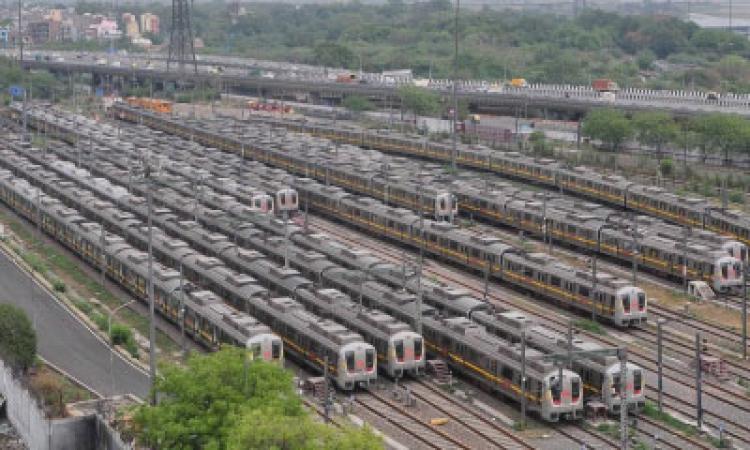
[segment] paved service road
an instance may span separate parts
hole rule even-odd
[[[14,304],[25,310],[31,320],[35,319],[38,341],[38,351],[41,356],[99,393],[106,396],[112,394],[112,378],[110,370],[110,349],[106,344],[54,298],[37,284],[33,282],[33,302],[30,302],[30,277],[10,260],[4,252],[0,251],[0,303]],[[115,393],[120,394],[131,393],[143,398],[147,398],[149,387],[149,381],[147,373],[135,367],[115,353],[113,361]]]

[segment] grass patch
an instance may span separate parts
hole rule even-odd
[[[74,306],[91,318],[100,330],[107,332],[107,312],[123,304],[121,300],[101,285],[97,270],[97,276],[89,275],[82,266],[86,264],[74,255],[70,255],[54,246],[45,244],[37,238],[36,230],[18,220],[16,216],[0,210],[0,219],[15,236],[21,245],[11,242],[10,247],[35,270],[47,278],[55,291],[66,294]],[[117,314],[121,323],[136,330],[142,335],[147,336],[149,328],[149,319],[131,310],[124,310]],[[168,355],[180,349],[179,344],[162,331],[156,330],[156,345],[163,350],[163,355]],[[138,346],[134,338],[123,344],[128,352],[136,358],[138,354]],[[84,298],[96,298],[103,306],[100,312]]]
[[[600,335],[606,335],[607,333],[600,323],[593,321],[589,319],[576,319],[573,324],[576,328]]]
[[[642,412],[646,416],[650,418],[661,422],[667,426],[681,432],[685,433],[686,435],[693,436],[697,434],[697,430],[695,426],[686,423],[674,417],[668,413],[663,411],[659,411],[657,406],[653,402],[647,401]]]

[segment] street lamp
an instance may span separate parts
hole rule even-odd
[[[122,309],[131,305],[136,300],[130,300],[111,311],[109,315],[108,322],[108,332],[110,343],[110,366],[111,386],[111,390],[110,395],[114,397],[115,391],[115,380],[113,368],[113,363],[115,347],[115,343],[112,334],[112,321],[114,316]]]

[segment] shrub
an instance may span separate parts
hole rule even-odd
[[[26,370],[34,363],[37,347],[37,341],[35,332],[29,319],[25,312],[19,308],[11,305],[3,304],[0,307],[0,357],[13,368],[17,370]]]
[[[115,323],[112,326],[110,333],[110,339],[114,345],[121,345],[133,340],[132,330],[126,326],[122,324]]]
[[[62,281],[56,278],[53,282],[53,287],[54,291],[61,293],[67,292],[66,291],[66,284]]]

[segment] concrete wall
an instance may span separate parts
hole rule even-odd
[[[126,450],[132,448],[122,443],[118,435],[97,415],[91,415],[58,419],[47,419],[36,401],[22,385],[18,379],[14,378],[9,368],[0,359],[0,391],[6,398],[6,413],[9,420],[31,450]]]

